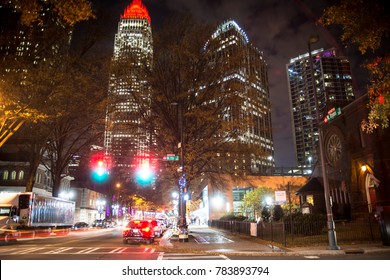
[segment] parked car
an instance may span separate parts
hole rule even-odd
[[[85,230],[89,228],[89,224],[85,222],[78,222],[74,224],[72,228],[72,229],[77,230]]]
[[[111,219],[104,219],[103,222],[103,227],[107,228],[111,228],[116,226],[117,224],[115,223],[117,222]]]
[[[168,227],[168,221],[164,219],[157,219],[158,224],[161,226],[163,231],[165,231]]]
[[[103,227],[104,225],[104,220],[102,219],[97,219],[92,223],[92,227]]]
[[[151,228],[153,228],[155,235],[155,237],[160,237],[162,236],[164,231],[162,226],[161,225],[158,220],[149,220],[149,221]]]
[[[123,239],[123,243],[126,244],[130,241],[131,242],[135,242],[139,243],[142,242],[146,242],[146,244],[150,244],[154,242],[154,240],[155,234],[154,229],[147,220],[131,220],[126,226],[123,230],[122,235]]]

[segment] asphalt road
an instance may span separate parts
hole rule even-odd
[[[0,246],[0,259],[3,260],[390,260],[390,252],[379,252],[367,254],[351,254],[327,256],[293,255],[273,255],[255,256],[225,255],[220,252],[211,252],[199,254],[191,252],[175,252],[166,248],[159,246],[159,238],[155,238],[155,243],[150,245],[142,244],[122,244],[121,230],[118,228],[114,229],[103,229],[71,232],[68,236],[52,236],[18,241]],[[210,240],[210,236],[206,235],[202,237],[205,240]],[[227,238],[225,242],[231,242]]]

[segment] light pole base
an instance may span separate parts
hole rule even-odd
[[[328,250],[339,250],[341,249],[337,244],[336,231],[335,233],[334,229],[330,229],[329,231],[328,229],[328,239],[329,243]]]

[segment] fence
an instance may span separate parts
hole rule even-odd
[[[274,222],[276,221],[253,223],[244,221],[226,220],[211,220],[209,223],[210,226],[232,232],[255,237],[260,239],[278,243],[285,247],[308,246],[323,245],[328,243],[328,234],[326,221],[290,221]],[[375,243],[381,241],[380,229],[377,221],[370,218],[365,220],[353,221],[336,221],[335,225],[337,242],[340,244],[359,243]]]

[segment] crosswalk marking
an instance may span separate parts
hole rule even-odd
[[[126,248],[121,247],[117,248],[109,252],[111,254],[117,253],[121,253],[127,249],[127,248]]]
[[[77,253],[81,254],[86,254],[90,253],[99,249],[99,247],[95,248],[89,248],[82,250]]]
[[[160,253],[157,259],[158,260],[184,260],[199,259],[218,260],[229,260],[229,258],[224,255],[206,255],[194,254],[174,253],[162,253],[164,252]]]
[[[134,248],[124,247],[115,247],[117,248],[109,247],[51,247],[37,247],[19,248],[8,248],[10,249],[2,248],[0,250],[0,255],[17,255],[40,254],[50,254],[54,255],[67,254],[76,255],[99,254],[130,254],[134,255],[157,254],[157,260],[190,260],[194,259],[213,260],[229,260],[229,258],[222,254],[216,255],[199,254],[183,253],[171,253],[159,252],[154,248],[149,247],[143,248],[139,248],[139,250],[134,250]]]
[[[30,248],[23,250],[11,253],[12,254],[27,254],[31,253],[35,251],[41,250],[43,248],[35,247],[34,248]]]
[[[60,247],[62,248],[58,248],[45,253],[43,254],[57,254],[62,253],[71,249],[73,248],[71,247]]]
[[[158,253],[155,248],[146,247],[139,250],[134,250],[128,247],[119,247],[115,248],[111,247],[58,247],[44,247],[46,246],[40,247],[34,246],[36,247],[18,248],[0,248],[0,255],[14,255],[37,254],[102,254],[120,254],[124,253],[139,254],[141,255]]]

